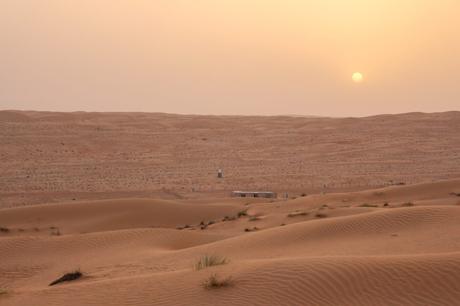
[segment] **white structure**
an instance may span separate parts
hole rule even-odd
[[[277,198],[277,193],[269,191],[233,191],[232,193],[232,197],[244,197],[263,198]]]

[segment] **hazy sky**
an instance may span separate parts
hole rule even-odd
[[[207,114],[291,114],[345,116],[422,111],[460,110],[460,0],[145,0],[0,0],[0,109],[21,109],[71,111],[138,111]],[[351,75],[357,71],[363,73],[365,82],[352,83]]]

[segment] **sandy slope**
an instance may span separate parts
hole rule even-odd
[[[225,196],[232,190],[245,189],[270,189],[282,193],[288,190],[291,195],[320,193],[326,184],[326,192],[370,189],[400,182],[409,184],[451,179],[460,177],[460,112],[452,112],[428,114],[418,113],[395,115],[384,115],[365,118],[331,118],[204,116],[135,113],[63,113],[0,111],[0,207],[6,207],[57,202],[141,197],[171,199]],[[223,167],[225,180],[216,180],[216,170]]]
[[[460,298],[460,197],[454,194],[460,192],[460,179],[407,186],[397,186],[365,191],[308,196],[286,201],[267,202],[243,199],[169,200],[148,200],[132,199],[76,202],[5,209],[0,210],[0,226],[10,228],[9,232],[0,233],[0,287],[7,292],[0,295],[0,305],[52,305],[316,305],[457,305]],[[228,264],[195,271],[192,266],[202,254],[219,254],[231,260]],[[52,287],[46,286],[64,272],[79,268],[86,274],[81,280]],[[232,286],[211,290],[203,289],[202,282],[215,272],[220,278],[232,277]],[[223,220],[245,210],[249,214],[229,221]],[[215,221],[202,231],[200,222]],[[57,236],[51,227],[58,227],[61,235]],[[260,230],[250,232],[244,230],[254,226]],[[186,224],[191,227],[178,230]]]

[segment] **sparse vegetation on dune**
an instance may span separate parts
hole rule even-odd
[[[404,203],[400,206],[405,207],[410,207],[415,206],[415,204],[411,202],[408,202]]]
[[[262,219],[258,216],[251,216],[248,221],[257,221]]]
[[[287,215],[287,217],[291,218],[296,217],[302,216],[306,216],[310,213],[302,211],[294,211],[296,212],[292,212]]]
[[[209,267],[227,264],[229,261],[227,258],[215,255],[203,255],[195,264],[195,270],[201,270]]]
[[[10,229],[5,227],[0,227],[0,232],[5,233],[9,233],[10,231]]]
[[[230,277],[223,278],[219,278],[216,274],[213,274],[202,283],[203,288],[208,289],[215,289],[232,286],[234,283],[233,279]]]
[[[53,286],[63,282],[67,282],[76,280],[82,277],[83,275],[81,271],[80,270],[76,270],[73,272],[67,273],[63,275],[63,276],[49,284],[49,286]]]
[[[376,204],[372,204],[364,203],[365,204],[361,204],[359,207],[374,208],[380,207]]]
[[[51,233],[49,233],[53,236],[61,236],[61,232],[59,228],[53,227]]]
[[[240,218],[248,215],[247,210],[243,210],[243,211],[238,212],[237,217]]]
[[[255,227],[251,228],[245,228],[245,230],[243,231],[248,232],[257,231],[260,229],[258,227]]]
[[[322,213],[318,213],[314,216],[317,218],[325,218],[328,216],[326,214]]]
[[[8,291],[5,289],[0,288],[0,296],[8,294]]]

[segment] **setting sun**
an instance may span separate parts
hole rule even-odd
[[[355,72],[354,74],[353,72],[352,79],[355,83],[359,83],[363,82],[364,78],[362,74],[363,73],[357,72]]]

